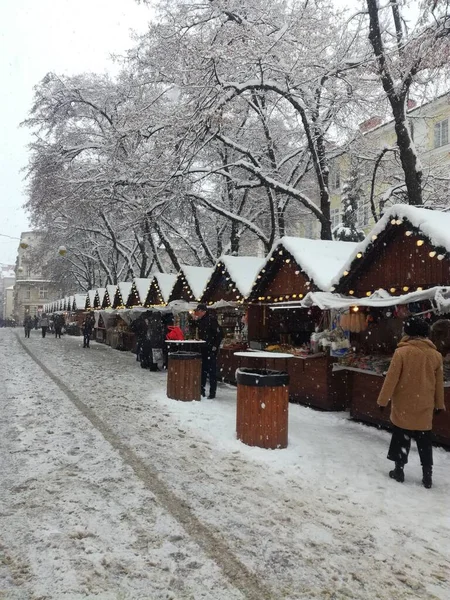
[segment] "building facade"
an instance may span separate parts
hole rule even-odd
[[[393,119],[384,123],[380,116],[375,116],[360,125],[360,131],[346,151],[332,159],[330,169],[331,213],[332,227],[337,226],[342,220],[342,200],[345,184],[349,179],[352,170],[358,174],[360,188],[357,225],[366,232],[375,224],[370,203],[372,195],[378,215],[393,204],[407,202],[405,183],[396,143],[396,136]],[[444,210],[450,207],[450,145],[449,130],[450,108],[450,92],[420,106],[416,106],[414,102],[409,102],[408,123],[411,134],[423,172],[423,195],[424,205]]]
[[[39,316],[42,312],[44,304],[57,298],[59,292],[51,282],[43,277],[40,266],[37,265],[43,261],[37,259],[40,255],[40,248],[42,236],[41,232],[25,232],[21,234],[15,268],[16,274],[16,279],[14,289],[14,317],[19,324],[22,324],[26,315],[34,316]]]

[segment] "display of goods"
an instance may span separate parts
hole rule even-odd
[[[339,365],[356,368],[373,372],[380,374],[384,374],[388,369],[392,358],[384,355],[356,355],[351,353],[339,360]]]

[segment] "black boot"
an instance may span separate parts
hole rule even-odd
[[[395,462],[395,469],[389,472],[390,479],[391,478],[402,483],[404,482],[404,476],[403,465],[399,463]]]
[[[429,467],[422,467],[423,473],[423,477],[422,481],[423,485],[426,489],[430,489],[432,486],[432,466],[427,466]]]

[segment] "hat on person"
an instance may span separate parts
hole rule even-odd
[[[195,310],[198,311],[207,311],[207,305],[203,303],[199,303],[196,308]]]
[[[409,336],[414,337],[428,337],[430,332],[430,328],[428,323],[424,320],[418,317],[410,317],[405,320],[403,325],[404,333]]]

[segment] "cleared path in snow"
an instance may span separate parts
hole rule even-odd
[[[198,519],[186,503],[179,499],[174,493],[170,491],[159,476],[158,472],[148,460],[145,464],[127,444],[123,443],[119,434],[114,431],[58,377],[48,369],[45,365],[30,349],[23,340],[18,337],[21,346],[42,370],[61,390],[91,424],[120,455],[126,464],[132,468],[134,472],[151,492],[155,494],[162,507],[166,510],[181,524],[185,530],[203,549],[209,557],[220,567],[232,586],[236,587],[249,600],[273,600],[274,596],[259,582],[255,574],[249,571],[230,551],[226,544],[218,536],[214,536],[209,528]]]
[[[217,401],[178,403],[165,398],[165,374],[140,370],[132,355],[95,344],[83,351],[79,338],[41,339],[35,333],[23,343],[91,412],[144,467],[144,473],[154,472],[176,502],[208,531],[207,540],[219,539],[224,548],[278,600],[347,599],[448,600],[450,575],[449,454],[439,449],[435,454],[435,488],[429,491],[420,486],[420,466],[414,449],[404,486],[388,480],[387,434],[349,421],[345,414],[324,414],[291,404],[289,448],[278,452],[245,447],[235,440],[235,389],[221,386]],[[29,471],[35,459],[36,477],[21,481],[16,491],[0,489],[0,499],[16,498],[17,510],[27,518],[27,532],[10,516],[1,517],[0,541],[12,557],[27,567],[22,583],[8,584],[13,591],[30,590],[30,596],[8,594],[5,598],[109,598],[195,600],[231,600],[251,597],[230,584],[216,564],[227,568],[227,562],[207,559],[207,542],[199,543],[165,511],[157,496],[144,487],[121,455],[91,425],[55,383],[23,352],[13,332],[0,332],[0,347],[5,355],[0,374],[7,379],[8,397],[15,396],[18,406],[8,417],[22,429],[18,434],[17,473]],[[55,571],[52,561],[59,557],[63,567]],[[48,548],[58,556],[46,558],[42,553]],[[4,450],[12,444],[0,438]],[[58,593],[69,585],[70,593]]]

